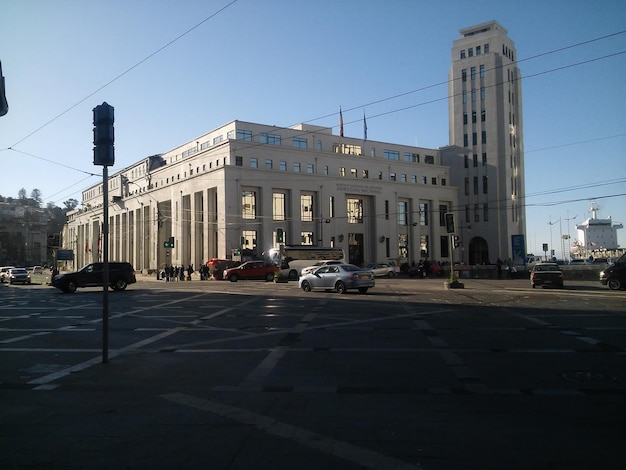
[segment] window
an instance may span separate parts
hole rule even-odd
[[[376,155],[376,151],[375,147],[371,147],[371,151],[370,153],[371,157],[375,157]]]
[[[446,178],[441,178],[441,186],[445,186],[447,185],[447,181]]]
[[[265,162],[265,168],[268,170],[272,170],[273,164],[272,160],[270,159],[266,159]]]
[[[467,69],[462,69],[462,82],[466,82],[467,80]]]
[[[302,231],[301,234],[301,244],[304,245],[313,245],[314,238],[313,233],[314,232],[308,231]]]
[[[481,111],[481,122],[485,122],[486,120],[486,111],[487,110],[483,109]]]
[[[488,221],[489,219],[488,212],[489,214],[488,205],[489,204],[485,203],[483,205],[483,219],[484,221]]]
[[[295,162],[293,165],[293,171],[297,173],[300,173],[301,169],[301,164],[299,162]]]
[[[429,239],[428,235],[421,235],[420,238],[420,256],[425,258],[429,257]]]
[[[463,125],[467,125],[468,123],[468,116],[467,112],[464,112],[463,115]]]
[[[353,224],[359,224],[363,223],[363,200],[355,198],[347,198],[347,213],[348,223]]]
[[[301,221],[313,221],[313,196],[308,194],[304,194],[300,196],[301,202]]]
[[[470,210],[469,205],[466,205],[465,208],[465,221],[468,222],[470,221]]]
[[[476,91],[475,89],[471,89],[471,101],[474,102],[476,101]]]
[[[279,170],[282,171],[287,171],[287,162],[285,161],[280,161],[279,164]]]
[[[247,130],[239,130],[238,128],[237,133],[237,137],[235,137],[239,140],[252,141],[252,132]]]
[[[247,191],[243,190],[242,193],[242,219],[256,219],[256,192],[252,191]]]
[[[481,87],[480,90],[480,95],[481,101],[485,101],[486,97],[486,91],[485,87]]]
[[[383,178],[383,172],[381,171],[379,171],[378,178],[380,180],[384,179]]]
[[[388,160],[399,160],[399,153],[398,151],[385,149],[384,152],[384,158]]]
[[[266,144],[277,145],[281,145],[281,137],[282,136],[274,134],[262,133],[260,135],[260,139],[261,143]]]
[[[469,159],[468,155],[464,155],[464,168],[469,168]]]
[[[400,180],[402,183],[406,183],[407,181],[407,175],[405,174],[401,174]]]
[[[486,131],[482,131],[481,136],[482,145],[487,143],[487,135]]]
[[[474,168],[478,167],[478,156],[477,154],[473,154],[473,166]]]
[[[466,134],[468,133],[464,134],[463,139],[464,143],[464,147],[468,147],[469,144],[468,139],[468,134]]]
[[[481,55],[481,46],[476,46],[476,53],[477,57],[479,55]]]
[[[471,67],[470,71],[471,79],[471,80],[475,80],[476,78],[476,67]]]
[[[482,166],[487,166],[487,155],[486,153],[482,153]]]
[[[329,199],[329,217],[331,217],[331,218],[335,216],[335,200],[334,196],[330,196]]]
[[[465,177],[464,180],[464,193],[467,197],[469,194],[469,177]]]
[[[308,141],[304,138],[294,137],[292,140],[292,145],[294,148],[307,149]]]
[[[462,102],[463,104],[467,103],[467,93],[464,89],[462,93]]]
[[[489,49],[489,43],[485,43],[487,44],[484,44],[483,49],[485,54],[488,54],[490,52]]]
[[[339,170],[339,174],[341,177],[345,177],[346,173],[345,171],[345,167],[340,167]]]
[[[394,172],[390,172],[389,177],[390,181],[396,181],[396,173]]]
[[[307,164],[307,167],[306,172],[309,174],[313,174],[314,172],[314,165],[312,164]]]
[[[409,225],[408,224],[408,203],[405,201],[398,201],[397,213],[398,219],[398,225],[403,226]]]
[[[388,220],[389,220],[389,201],[387,200],[385,200],[385,219]]]
[[[333,149],[334,153],[339,153],[349,155],[362,155],[362,147],[357,145],[345,144],[334,144]]]
[[[243,157],[239,156],[236,156],[235,158],[235,162],[236,166],[243,166]]]
[[[474,53],[473,55],[473,48],[468,48],[468,57],[473,57]]]
[[[369,170],[365,169],[363,169],[362,172],[362,178],[367,179],[369,178]]]
[[[422,226],[428,226],[429,224],[428,209],[428,204],[426,203],[419,203],[419,224]]]
[[[436,177],[432,177],[431,180],[431,184],[433,185],[437,185],[437,179]]]
[[[251,158],[250,159],[250,167],[253,168],[258,168],[258,159],[254,157],[253,157]]]
[[[482,177],[483,194],[488,194],[488,178],[486,175]]]
[[[213,138],[213,145],[215,145],[223,141],[223,135],[220,135]]]
[[[476,111],[472,111],[472,123],[476,123],[477,122],[477,118]]]
[[[319,140],[317,142],[317,151],[322,151],[322,142],[323,141]]]
[[[484,78],[485,76],[485,67],[484,65],[480,65],[479,70],[479,74],[480,78]]]
[[[478,194],[478,177],[476,176],[474,177],[473,178],[473,194],[476,195]]]
[[[411,183],[412,183],[416,184],[417,182],[417,175],[411,175]]]
[[[404,157],[404,161],[407,162],[414,163],[418,163],[419,161],[419,154],[407,152],[405,152]]]
[[[465,59],[466,57],[466,52],[465,50],[461,50],[460,53],[460,59]]]
[[[424,162],[425,164],[429,164],[433,165],[435,163],[434,160],[434,156],[432,155],[426,155],[424,158]]]
[[[475,132],[473,133],[472,134],[472,143],[474,146],[477,145],[477,133]]]
[[[358,169],[352,168],[350,171],[352,176],[355,178],[357,178],[358,177],[357,170]]]
[[[474,204],[474,222],[479,222],[479,206],[478,204]]]
[[[440,204],[439,207],[439,226],[442,227],[446,226],[445,215],[448,211],[448,206],[446,205]]]
[[[273,220],[280,221],[284,221],[286,217],[285,216],[285,193],[273,193]]]
[[[427,184],[427,178],[426,176],[422,176],[421,179],[421,183],[423,184]]]
[[[329,175],[329,167],[326,165],[325,164],[323,171],[324,175]]]

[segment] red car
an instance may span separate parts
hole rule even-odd
[[[261,260],[259,261],[248,261],[236,267],[225,269],[223,273],[223,279],[227,279],[232,282],[236,282],[240,279],[260,279],[268,281],[273,281],[275,272],[279,271],[279,267],[275,265],[269,265]]]

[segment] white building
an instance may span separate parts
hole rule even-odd
[[[493,263],[498,257],[514,259],[521,263],[519,249],[525,247],[526,218],[525,213],[525,193],[521,75],[517,65],[517,55],[513,41],[508,38],[506,30],[494,20],[459,31],[462,37],[455,41],[452,50],[452,65],[449,75],[449,90],[450,144],[464,148],[463,154],[441,162],[450,166],[452,184],[459,188],[458,205],[454,207],[464,231],[464,261],[472,264]]]
[[[454,253],[454,260],[479,264],[524,256],[525,213],[520,72],[516,67],[514,46],[499,23],[491,22],[461,31],[462,38],[453,43],[450,77],[450,145],[436,150],[332,135],[331,129],[302,124],[290,129],[235,120],[164,154],[150,157],[111,176],[109,182],[109,259],[130,260],[137,270],[151,271],[168,264],[197,266],[212,257],[227,258],[237,249],[250,249],[259,254],[277,245],[277,229],[283,229],[284,243],[343,247],[351,263],[379,262],[391,259],[410,264],[424,258],[451,261],[444,214],[449,211],[455,212],[462,247]],[[84,190],[81,210],[70,212],[63,246],[76,252],[76,267],[100,258],[102,223],[102,184]],[[170,250],[162,245],[172,236],[176,246]]]
[[[283,229],[284,243],[343,247],[351,263],[377,262],[392,259],[410,263],[424,258],[450,260],[444,215],[457,201],[457,189],[450,185],[449,168],[441,165],[442,154],[460,150],[452,147],[436,150],[336,136],[327,128],[306,125],[284,128],[235,120],[167,153],[147,158],[109,177],[109,259],[128,260],[139,270],[152,271],[167,264],[197,266],[213,257],[227,258],[237,249],[251,249],[259,255],[277,245],[277,229]],[[64,240],[65,247],[75,250],[76,267],[101,258],[102,183],[83,191],[83,207],[70,213]],[[165,248],[163,243],[174,237],[174,249]]]
[[[602,219],[597,217],[599,208],[596,204],[592,204],[591,209],[592,217],[587,219],[581,224],[576,224],[577,234],[577,241],[571,251],[586,258],[594,255],[605,256],[607,252],[618,250],[619,248],[617,236],[617,230],[623,228],[623,224],[614,224],[611,217]]]

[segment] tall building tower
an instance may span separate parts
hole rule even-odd
[[[459,190],[459,205],[456,209],[458,230],[462,235],[462,257],[464,262],[472,264],[495,263],[498,257],[524,263],[526,226],[521,75],[517,65],[517,55],[513,41],[507,36],[507,32],[496,20],[485,23],[460,30],[461,38],[454,41],[452,51],[452,64],[449,75],[449,94],[450,146],[457,146],[454,157],[448,157],[446,163],[451,166],[451,178]]]

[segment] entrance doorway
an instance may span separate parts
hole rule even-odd
[[[364,237],[362,233],[349,233],[348,236],[349,249],[348,258],[348,262],[355,265],[360,266],[364,263],[363,252],[363,241]]]

